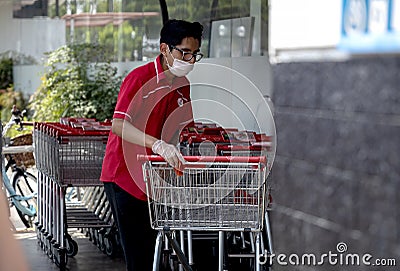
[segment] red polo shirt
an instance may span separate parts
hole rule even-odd
[[[190,89],[189,82],[186,77],[176,77],[170,86],[163,71],[160,61],[160,55],[154,61],[146,64],[135,69],[128,74],[121,85],[113,117],[128,121],[134,126],[147,134],[175,145],[178,141],[178,137],[181,130],[187,125],[193,122],[192,108],[190,102]],[[104,182],[113,182],[135,197],[142,200],[146,200],[145,187],[141,164],[137,159],[137,154],[152,154],[151,150],[125,141],[120,137],[110,132],[104,158],[100,180]]]

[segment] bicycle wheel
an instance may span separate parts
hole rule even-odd
[[[24,171],[17,171],[13,177],[13,187],[17,194],[23,196],[28,196],[37,191],[37,178],[32,174],[28,172]],[[29,228],[33,227],[33,222],[36,216],[30,216],[23,213],[17,208],[17,212],[21,220],[26,227]],[[21,204],[27,208],[33,206],[37,210],[37,197],[33,197],[30,199],[25,201],[21,201]]]

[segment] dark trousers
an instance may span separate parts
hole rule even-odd
[[[149,213],[148,208],[148,203],[137,199],[122,189],[117,184],[104,182],[104,187],[107,198],[111,206],[113,215],[118,227],[121,243],[123,250],[126,266],[128,271],[151,271],[154,253],[155,243],[157,232],[150,227]]]

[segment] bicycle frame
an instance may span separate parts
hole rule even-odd
[[[14,166],[8,162],[6,166],[4,161],[5,157],[4,154],[11,154],[16,153],[27,152],[32,151],[32,147],[23,147],[19,146],[13,147],[3,147],[3,140],[7,132],[13,125],[18,124],[22,127],[22,121],[23,115],[19,111],[18,115],[13,112],[12,117],[8,123],[4,127],[4,130],[2,124],[0,128],[2,136],[2,141],[0,145],[1,149],[1,154],[2,162],[1,160],[2,172],[2,182],[8,193],[8,197],[11,201],[11,202],[21,213],[30,217],[35,217],[37,212],[35,207],[29,203],[28,207],[24,206],[21,202],[30,200],[37,197],[37,192],[32,193],[29,195],[23,196],[18,194],[14,188],[10,179],[7,174],[7,168]],[[18,171],[22,169],[17,168],[13,170],[14,174],[18,173]]]
[[[29,208],[27,208],[20,203],[22,201],[26,201],[36,197],[37,193],[37,192],[32,193],[31,195],[25,196],[18,195],[12,186],[7,174],[6,173],[4,165],[2,168],[3,183],[9,195],[8,196],[11,200],[12,204],[20,211],[24,214],[32,217],[36,216],[36,210],[33,205],[29,205]]]

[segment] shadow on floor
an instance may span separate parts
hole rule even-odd
[[[100,270],[105,271],[125,271],[125,265],[121,256],[118,256],[112,259],[103,253],[83,234],[79,230],[71,229],[69,232],[73,238],[78,244],[78,251],[77,255],[69,259],[68,257],[67,270],[72,271]],[[32,271],[53,271],[60,270],[44,252],[38,243],[35,231],[32,228],[27,230],[17,230],[14,234],[15,238],[21,241],[27,259]]]

